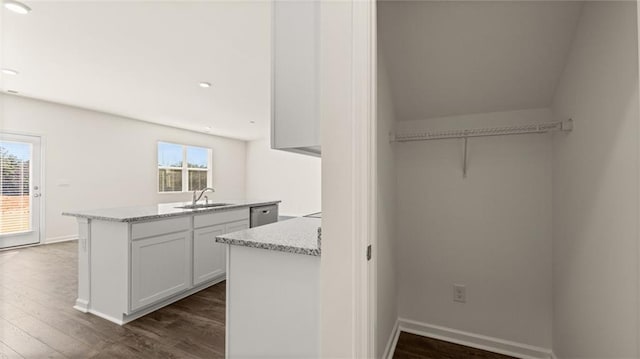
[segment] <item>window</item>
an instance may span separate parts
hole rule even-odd
[[[164,142],[158,142],[158,170],[159,192],[182,192],[200,190],[211,186],[211,149]]]
[[[30,174],[31,172],[32,144],[28,143],[4,141],[0,141],[0,235],[23,232],[31,230]]]

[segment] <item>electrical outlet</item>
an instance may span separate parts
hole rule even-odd
[[[454,284],[453,287],[453,301],[455,302],[466,303],[466,286],[464,285],[458,284]]]

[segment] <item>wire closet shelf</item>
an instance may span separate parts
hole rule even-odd
[[[501,127],[485,128],[450,130],[430,131],[426,131],[411,133],[398,133],[392,136],[391,142],[404,142],[429,140],[448,139],[478,137],[531,134],[540,133],[545,133],[557,131],[571,131],[573,127],[572,119],[562,121]]]
[[[426,131],[413,133],[402,133],[391,135],[391,142],[404,142],[448,139],[463,139],[464,148],[463,157],[463,169],[462,167],[463,178],[467,178],[468,158],[468,139],[474,137],[502,136],[507,135],[539,134],[559,131],[568,132],[573,129],[573,123],[572,118],[564,121],[560,121],[512,126],[487,128],[430,131]]]

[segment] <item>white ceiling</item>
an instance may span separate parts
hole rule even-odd
[[[29,15],[18,15],[1,8],[2,57],[0,65],[20,71],[18,76],[3,76],[2,90],[18,90],[22,95],[117,114],[137,119],[205,132],[205,127],[212,127],[210,133],[242,139],[262,138],[268,131],[270,114],[270,4],[265,1],[242,2],[234,1],[200,2],[176,1],[154,2],[91,1],[65,2],[24,0],[33,10]],[[200,81],[210,82],[213,86],[207,89],[199,88]]]
[[[414,120],[457,115],[546,107],[550,105],[556,85],[563,70],[582,7],[582,2],[536,1],[382,1],[378,9],[380,51],[385,59],[397,120]]]

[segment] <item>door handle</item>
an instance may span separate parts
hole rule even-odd
[[[41,194],[39,193],[35,193],[33,196],[36,198],[41,197]]]

